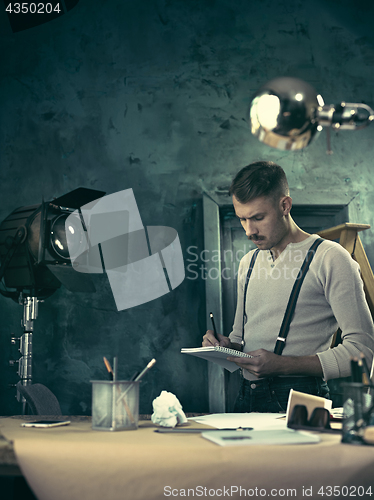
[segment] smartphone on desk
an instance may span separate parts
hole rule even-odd
[[[71,424],[69,420],[38,420],[40,421],[35,421],[25,422],[20,425],[23,427],[29,427],[48,428],[62,426]]]

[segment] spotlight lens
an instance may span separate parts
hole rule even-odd
[[[85,240],[84,232],[80,222],[78,219],[76,221],[72,220],[68,226],[69,236],[68,234],[69,242],[69,246],[68,248],[67,237],[65,226],[65,221],[70,214],[61,214],[53,221],[51,229],[51,245],[57,256],[65,260],[69,261],[80,253],[83,244]]]
[[[55,245],[59,247],[57,248],[60,248],[60,250],[64,250],[64,248],[60,241],[56,239],[55,241]]]

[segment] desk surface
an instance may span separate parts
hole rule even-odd
[[[15,475],[22,475],[18,465],[17,459],[15,454],[12,442],[8,440],[0,434],[0,475],[6,476]]]
[[[10,418],[16,421],[21,422],[31,420],[41,419],[45,417],[34,416],[24,416],[16,415],[18,416],[6,417],[0,417],[0,476],[22,476],[22,472],[19,466],[16,455],[14,449],[13,441],[5,437],[1,431],[1,421],[5,420]],[[84,416],[75,416],[73,417],[67,417],[65,418],[72,419],[77,422],[82,421],[90,422],[92,417]],[[148,416],[144,416],[146,420]]]
[[[79,500],[83,498],[93,500],[124,500],[158,500],[166,497],[193,496],[242,498],[246,489],[246,496],[260,496],[306,498],[338,497],[337,492],[342,493],[342,497],[374,498],[374,447],[342,444],[340,434],[322,434],[320,443],[304,445],[256,445],[237,447],[220,447],[202,438],[200,434],[162,434],[154,432],[155,427],[150,421],[141,421],[137,431],[111,432],[92,431],[89,419],[73,420],[70,426],[48,429],[20,429],[20,418],[0,418],[0,431],[5,437],[4,450],[13,442],[18,465],[32,488],[40,500]],[[14,457],[10,456],[9,466],[14,465]],[[367,493],[370,486],[372,494]]]

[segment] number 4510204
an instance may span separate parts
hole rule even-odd
[[[28,14],[26,13],[35,14],[43,14],[60,13],[61,11],[60,4],[48,3],[32,3],[26,2],[18,3],[9,3],[6,8],[6,12],[14,14]]]

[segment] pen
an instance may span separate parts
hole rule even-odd
[[[137,382],[141,380],[141,379],[149,369],[153,367],[156,362],[156,359],[153,358],[139,374],[134,378],[133,382]],[[130,386],[117,398],[116,403],[117,404],[125,397],[127,393],[131,388],[131,386]]]
[[[130,379],[130,381],[135,381],[135,380],[140,373],[139,371],[138,371],[134,373]]]
[[[218,336],[214,320],[213,314],[211,311],[210,314],[209,313],[211,320],[213,328],[214,334],[214,335],[217,341],[219,342]]]
[[[163,433],[198,433],[216,431],[236,431],[253,430],[253,427],[248,427],[228,428],[224,428],[220,429],[214,428],[215,429],[207,428],[177,428],[173,427],[175,428],[159,428],[155,430],[154,431],[154,432]]]
[[[156,359],[153,358],[147,365],[140,373],[140,374],[135,377],[134,381],[136,382],[140,380],[150,368],[152,368],[156,362]]]

